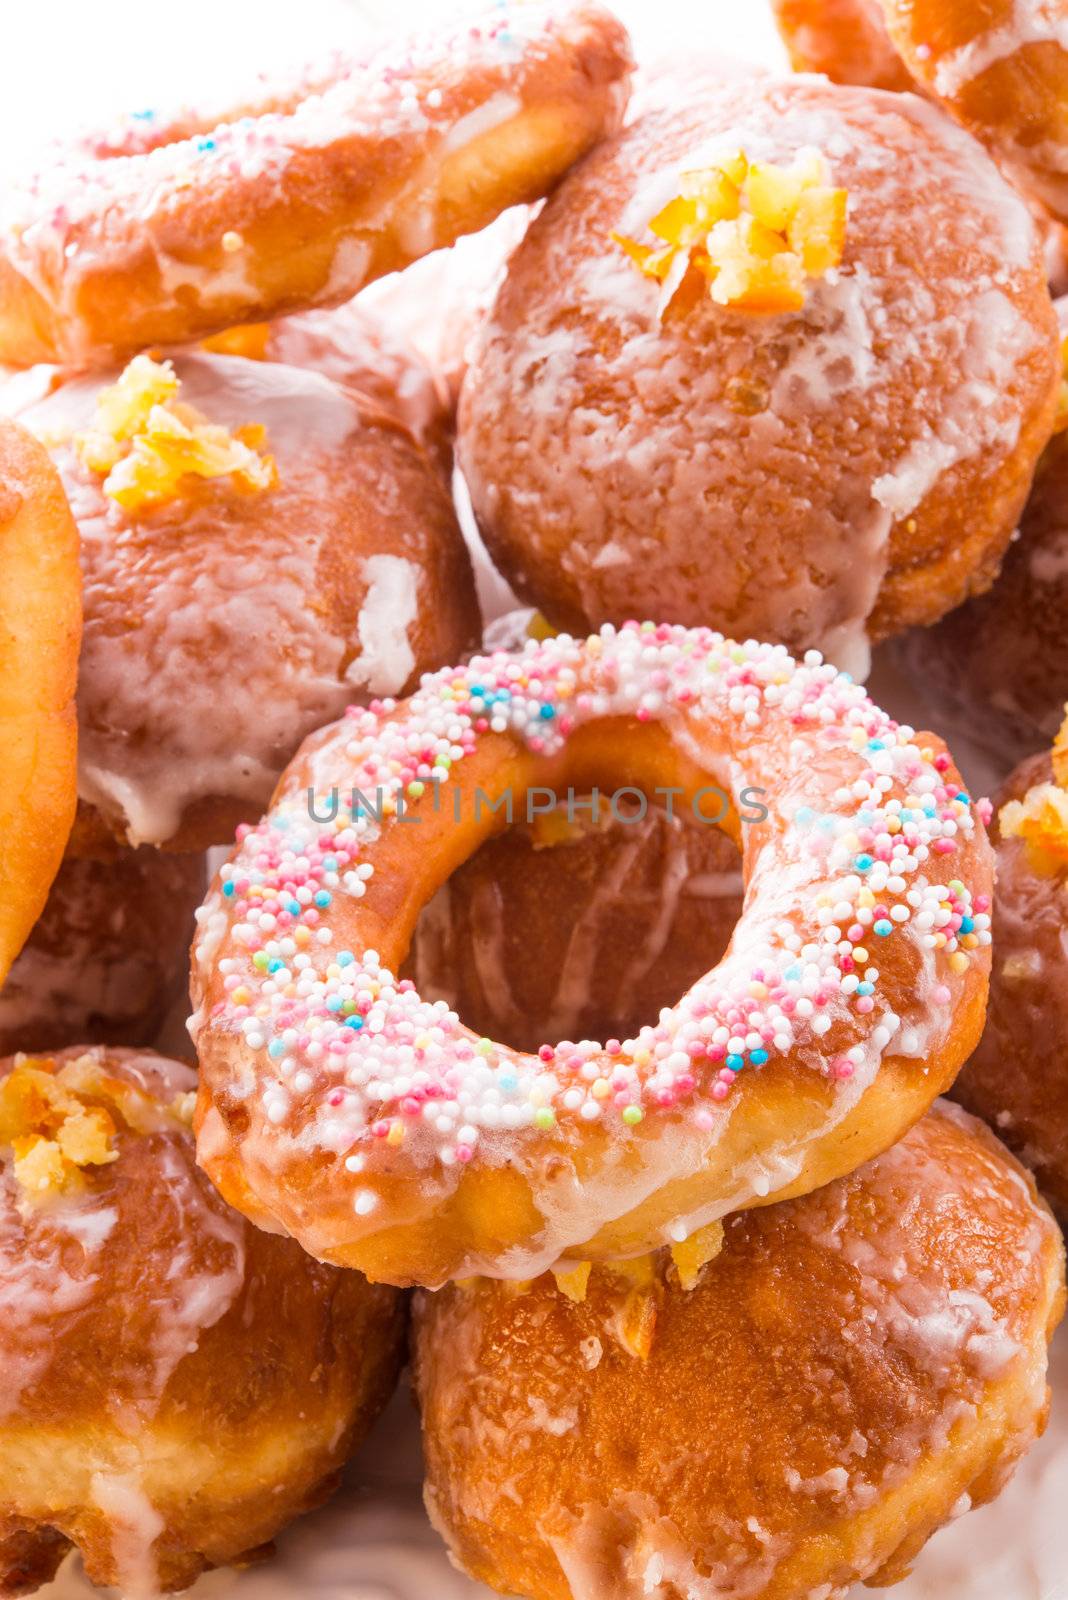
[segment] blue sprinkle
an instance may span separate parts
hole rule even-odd
[[[885,743],[882,739],[874,738],[868,741],[868,747],[870,750],[877,751],[882,750],[886,748]]]
[[[206,153],[216,148],[216,142],[213,138],[207,137],[201,137],[196,140],[196,148],[199,153]]]
[[[135,111],[131,113],[133,119],[140,121],[150,121],[154,120],[157,114],[154,109],[148,108]]]
[[[498,1075],[497,1081],[498,1086],[503,1092],[508,1093],[514,1092],[518,1086],[518,1078],[513,1072],[503,1072]]]
[[[329,891],[324,889],[318,891],[314,897],[314,903],[317,908],[326,909],[332,902],[332,897]]]
[[[802,975],[801,967],[797,965],[792,965],[784,972],[784,977],[788,982],[799,981]]]
[[[224,883],[222,890],[224,896],[231,897],[235,894],[236,890],[235,885],[233,881],[228,881]]]
[[[729,1054],[726,1058],[726,1065],[729,1070],[736,1073],[741,1071],[744,1065],[744,1061],[742,1056],[735,1054]]]
[[[555,708],[549,704],[543,704],[540,708],[539,715],[544,720],[551,720],[555,715]]]
[[[341,996],[337,995],[331,995],[326,1000],[326,1009],[332,1012],[338,1012],[342,1007],[343,1001]]]
[[[346,1019],[344,1025],[348,1028],[357,1031],[363,1027],[364,1020],[362,1016],[354,1015]]]
[[[855,857],[854,864],[857,871],[863,873],[868,872],[874,864],[873,859],[870,855],[862,854]]]
[[[277,1059],[284,1055],[286,1047],[283,1041],[279,1037],[271,1040],[268,1046],[268,1053],[271,1058]]]
[[[324,871],[332,873],[338,871],[338,864],[336,858],[328,856],[323,858],[322,866]]]
[[[303,909],[299,901],[292,899],[288,902],[287,909],[292,916],[299,916]]]
[[[753,1065],[760,1066],[766,1063],[769,1057],[767,1050],[761,1048],[750,1051],[750,1060]]]
[[[481,697],[485,696],[487,691],[483,685],[479,684],[470,685],[469,694],[473,697]]]
[[[864,981],[857,985],[857,993],[861,995],[871,995],[874,991],[874,984],[868,981]]]
[[[801,828],[805,828],[811,825],[815,818],[815,812],[810,806],[804,805],[799,808],[796,812],[794,818],[795,825]]]
[[[873,930],[879,937],[887,937],[892,931],[892,923],[886,919],[880,919],[873,924]]]
[[[336,957],[337,964],[342,967],[346,967],[354,963],[355,958],[352,952],[346,950],[338,953]]]
[[[969,934],[973,932],[975,927],[975,921],[971,916],[966,916],[961,919],[960,934]]]
[[[273,958],[268,963],[268,972],[272,974],[284,968],[284,962],[279,958]]]

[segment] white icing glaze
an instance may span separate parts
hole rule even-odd
[[[379,500],[397,538],[409,536],[408,517],[370,462],[359,466],[356,449],[364,427],[358,402],[346,390],[314,371],[234,357],[176,353],[183,398],[231,430],[254,421],[267,427],[267,448],[278,461],[280,484],[258,503],[230,509],[217,501],[172,508],[133,522],[109,502],[64,439],[88,425],[103,378],[81,378],[47,393],[53,369],[42,369],[32,389],[27,376],[3,400],[50,443],[81,532],[86,616],[80,671],[80,798],[123,820],[130,843],[164,841],[175,832],[188,805],[210,795],[264,805],[280,770],[305,734],[341,712],[357,691],[396,693],[416,667],[410,636],[425,579],[416,515],[407,559],[371,550],[362,563],[369,592],[352,617],[316,602],[334,546],[355,536],[362,496]]]
[[[996,27],[983,27],[979,21],[981,14],[976,6],[977,27],[974,35],[968,43],[941,56],[934,73],[934,88],[939,95],[951,100],[959,96],[963,89],[995,64],[1006,59],[1026,45],[1050,41],[1068,52],[1068,17],[1061,0],[1012,0],[1010,21]]]

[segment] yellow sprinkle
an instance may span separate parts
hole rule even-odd
[[[953,972],[959,974],[965,972],[969,966],[969,957],[961,951],[955,951],[949,956],[948,961],[950,967]]]

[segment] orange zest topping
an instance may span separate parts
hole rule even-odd
[[[206,480],[228,478],[237,491],[254,494],[273,488],[279,480],[273,458],[260,453],[266,432],[256,424],[230,432],[179,399],[180,382],[169,361],[159,362],[144,354],[132,359],[116,383],[100,392],[91,428],[74,439],[74,449],[88,469],[104,478],[103,491],[128,513],[162,504],[183,494],[190,479]]]
[[[789,168],[749,161],[742,151],[709,167],[682,173],[679,193],[648,221],[647,229],[656,242],[651,244],[614,232],[611,236],[641,273],[662,285],[657,312],[661,319],[686,285],[689,301],[705,288],[715,303],[755,313],[772,314],[801,310],[805,302],[808,282],[823,277],[842,262],[846,229],[848,191],[829,186],[827,163],[818,151],[804,151]]]
[[[1068,715],[1053,745],[1053,782],[1038,784],[1029,789],[1022,801],[1011,801],[1000,810],[998,822],[1003,837],[1019,837],[1024,841],[1030,863],[1039,872],[1049,876],[1068,870]]]
[[[28,1199],[40,1201],[83,1190],[88,1169],[106,1166],[118,1160],[117,1135],[123,1125],[140,1134],[190,1125],[195,1095],[179,1095],[167,1107],[126,1082],[107,1075],[93,1056],[87,1055],[58,1064],[53,1058],[22,1056],[0,1084],[0,1150],[11,1149],[13,1177]]]

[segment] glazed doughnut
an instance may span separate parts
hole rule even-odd
[[[74,703],[81,621],[78,537],[59,479],[41,446],[17,426],[0,416],[0,737],[4,755],[0,772],[0,986],[44,905],[48,889],[58,869],[74,817],[76,796],[76,725]]]
[[[388,323],[366,306],[352,302],[335,310],[306,312],[271,323],[246,324],[207,339],[204,347],[211,351],[314,369],[335,382],[357,389],[403,424],[419,444],[437,460],[446,476],[451,475],[455,404],[444,379],[440,380],[414,348]]]
[[[188,983],[188,954],[195,912],[207,884],[206,862],[202,855],[177,855],[144,848],[137,851],[116,850],[111,861],[65,858],[52,885],[46,904],[0,994],[0,1056],[20,1050],[53,1050],[80,1042],[137,1045],[156,1039],[170,1007]]]
[[[989,1009],[982,1040],[963,1070],[954,1093],[969,1109],[985,1118],[1034,1171],[1044,1192],[1068,1214],[1068,721],[1052,761],[1048,752],[1028,758],[1012,775],[1000,796],[999,829],[995,832],[998,887],[994,913],[994,948]]]
[[[923,100],[812,80],[761,78],[712,84],[645,115],[595,152],[556,190],[513,255],[492,315],[483,323],[460,398],[459,456],[489,551],[519,594],[557,625],[585,629],[645,610],[670,620],[821,649],[861,677],[871,641],[935,618],[990,581],[1018,519],[1038,454],[1051,432],[1058,368],[1054,321],[1032,218],[977,144]]]
[[[999,775],[1025,756],[1047,749],[1060,724],[1068,694],[1068,434],[1063,430],[1055,435],[1043,454],[1020,525],[1019,536],[1009,547],[1000,574],[990,590],[951,612],[934,627],[905,634],[890,647],[893,658],[922,693],[941,730],[975,741],[999,766]],[[1068,301],[1057,303],[1062,328],[1068,337]]]
[[[662,1260],[626,1276],[604,1267],[564,1295],[548,1276],[520,1289],[483,1280],[416,1297],[415,1360],[427,1462],[426,1506],[461,1568],[498,1591],[535,1600],[717,1600],[800,1600],[844,1595],[854,1578],[885,1586],[902,1577],[931,1534],[958,1514],[995,1497],[1044,1425],[1048,1409],[1047,1346],[1064,1304],[1064,1251],[1058,1229],[1025,1173],[980,1124],[946,1105],[929,1114],[899,1144],[858,1172],[804,1198],[729,1219],[720,1251],[689,1290]]]
[[[595,0],[579,0],[564,11],[544,4],[495,6],[476,17],[385,48],[298,104],[287,94],[262,103],[263,115],[206,125],[191,139],[189,117],[179,114],[169,143],[165,118],[156,148],[115,159],[87,155],[84,141],[19,186],[7,186],[0,211],[0,360],[19,367],[42,361],[98,366],[156,344],[181,343],[244,322],[349,299],[363,284],[482,227],[507,206],[539,198],[595,142],[620,124],[631,63],[626,32]]]
[[[404,1343],[403,1306],[395,1293],[313,1262],[291,1242],[259,1232],[229,1210],[196,1167],[188,1119],[196,1076],[183,1064],[134,1052],[74,1049],[53,1058],[19,1057],[0,1065],[0,1350],[0,1593],[25,1593],[50,1580],[69,1546],[77,1547],[90,1580],[136,1596],[186,1588],[202,1570],[246,1557],[332,1490],[339,1469],[392,1390]]]
[[[730,1211],[809,1190],[854,1167],[895,1140],[948,1084],[979,1034],[985,1004],[991,863],[986,836],[939,740],[892,723],[853,682],[813,656],[798,666],[781,647],[732,643],[708,631],[633,623],[578,641],[563,635],[428,676],[407,702],[380,701],[309,738],[282,778],[268,817],[244,835],[201,910],[190,1026],[201,1064],[197,1157],[228,1199],[261,1225],[285,1228],[316,1256],[404,1286],[474,1273],[522,1279],[564,1258],[616,1259],[689,1234]],[[747,898],[727,957],[631,1039],[556,1041],[528,1054],[472,1033],[444,1003],[428,1003],[398,973],[420,911],[452,871],[523,808],[596,785],[610,795],[668,789],[695,815],[716,816],[742,849]],[[743,825],[741,811],[750,784],[765,789],[766,821]]]
[[[906,92],[916,86],[892,43],[886,29],[881,0],[771,0],[772,10],[795,71],[822,73],[837,83]]]
[[[1068,9],[1063,0],[986,0],[979,6],[971,0],[880,0],[885,25],[892,43],[915,82],[976,136],[1058,217],[1068,221]]]
[[[405,973],[425,1000],[445,1000],[473,1031],[534,1053],[545,1038],[592,1039],[627,1038],[672,1004],[723,956],[742,908],[742,879],[739,852],[725,832],[660,805],[619,802],[613,812],[606,797],[587,795],[538,815],[489,841],[445,883],[420,917]]]
[[[442,475],[401,425],[368,400],[309,369],[229,356],[177,352],[169,364],[138,357],[119,379],[86,376],[62,383],[49,367],[13,378],[7,392],[24,423],[50,445],[81,533],[86,620],[79,681],[79,852],[98,853],[113,839],[192,851],[232,840],[235,825],[259,816],[283,767],[304,737],[358,696],[400,692],[479,637],[478,615],[469,560]],[[52,392],[30,403],[25,393],[51,386]],[[193,437],[172,439],[175,425]]]

